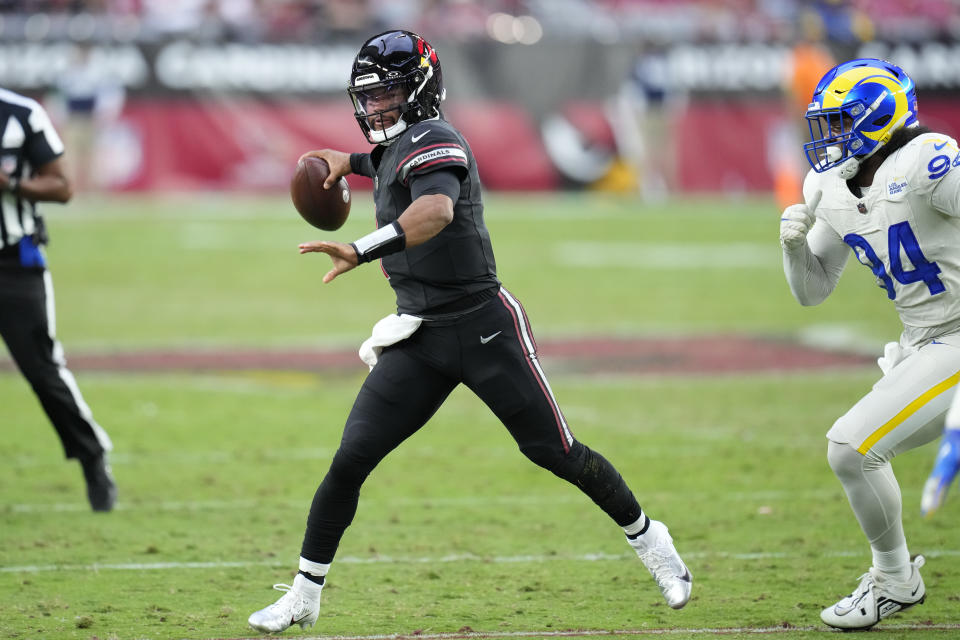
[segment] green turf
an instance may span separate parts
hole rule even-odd
[[[457,390],[431,423],[379,467],[365,486],[360,509],[332,569],[318,626],[309,636],[476,632],[672,629],[676,638],[703,637],[686,629],[793,626],[789,639],[823,637],[818,610],[851,590],[870,562],[869,551],[825,459],[825,430],[875,381],[878,371],[866,369],[832,373],[644,378],[550,376],[553,387],[577,436],[615,462],[652,516],[666,520],[695,577],[694,599],[683,611],[670,611],[613,524],[574,489],[525,461],[496,419],[470,394]],[[0,373],[5,445],[0,479],[0,638],[98,639],[247,638],[246,616],[279,596],[269,585],[291,581],[309,502],[330,458],[363,373],[354,368],[339,376],[281,372],[140,375],[76,372],[87,400],[115,441],[114,468],[122,494],[114,514],[88,513],[78,467],[62,462],[57,439],[21,377]],[[278,199],[206,197],[152,202],[140,199],[80,202],[50,215],[61,336],[69,351],[192,345],[252,346],[356,344],[393,303],[388,287],[372,265],[322,287],[323,259],[296,255],[296,242],[316,236]],[[650,211],[625,199],[497,197],[487,205],[503,280],[524,301],[539,336],[576,334],[757,333],[792,336],[808,325],[838,326],[872,343],[896,337],[896,315],[865,269],[847,271],[838,294],[821,308],[801,309],[788,297],[776,247],[776,212],[762,200],[731,203],[691,200]],[[928,603],[880,626],[889,637],[949,638],[957,629],[915,630],[896,625],[960,625],[957,531],[960,511],[954,504],[929,522],[918,518],[919,491],[934,453],[930,447],[897,458],[911,550],[927,554]],[[752,245],[773,264],[660,268],[632,262],[633,251],[670,245],[687,257],[730,244]],[[369,218],[351,221],[339,237],[351,239],[367,230]]]
[[[307,239],[329,238],[350,241],[374,228],[369,197],[361,193],[344,228],[330,235],[308,227],[283,199],[262,197],[186,196],[149,201],[141,198],[92,199],[47,209],[53,240],[49,253],[61,316],[59,331],[68,348],[148,346],[205,343],[249,345],[352,343],[376,320],[396,309],[393,295],[379,269],[369,264],[325,286],[320,281],[330,261],[320,254],[299,256],[295,245]],[[674,201],[652,208],[639,206],[634,198],[578,195],[553,197],[495,195],[488,199],[486,210],[502,281],[523,301],[539,334],[738,331],[790,334],[810,325],[839,327],[874,340],[887,340],[898,331],[896,314],[866,268],[849,268],[834,297],[819,307],[802,308],[793,301],[784,282],[777,242],[779,212],[765,199],[734,201],[703,199]],[[641,260],[655,250],[653,267]]]

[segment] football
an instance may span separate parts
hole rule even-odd
[[[349,213],[351,202],[350,188],[344,176],[329,189],[324,189],[323,184],[329,174],[329,166],[325,160],[315,157],[305,157],[298,163],[290,183],[290,194],[295,207],[305,221],[317,228],[327,231],[335,231],[345,223]]]

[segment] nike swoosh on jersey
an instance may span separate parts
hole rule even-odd
[[[947,143],[948,142],[944,141],[939,144],[934,143],[934,149],[939,151],[945,147]]]
[[[420,134],[421,135],[413,136],[411,138],[411,142],[416,142],[427,134],[431,130],[427,130]]]
[[[486,344],[499,335],[503,331],[499,331],[486,337],[481,336],[480,339],[481,344]]]

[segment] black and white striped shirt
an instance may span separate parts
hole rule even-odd
[[[64,146],[48,115],[41,105],[36,101],[0,87],[0,170],[19,180],[31,177],[39,167],[55,159],[64,152]],[[38,213],[35,203],[4,190],[0,195],[0,250],[15,246],[22,237],[32,235],[37,229],[36,217]]]

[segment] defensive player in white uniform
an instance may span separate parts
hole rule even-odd
[[[904,327],[899,343],[889,343],[879,361],[884,377],[828,430],[828,459],[872,548],[872,565],[852,593],[821,612],[821,619],[830,626],[845,629],[866,629],[894,613],[923,602],[926,592],[919,570],[925,561],[919,555],[911,562],[901,521],[902,498],[889,461],[896,455],[938,438],[960,376],[960,152],[954,139],[919,127],[914,83],[898,66],[876,59],[856,59],[837,66],[821,79],[806,114],[812,138],[804,147],[811,166],[803,187],[805,204],[791,205],[782,214],[780,233],[785,273],[793,295],[803,305],[819,305],[834,289],[850,253],[872,271],[881,290],[895,305]]]

